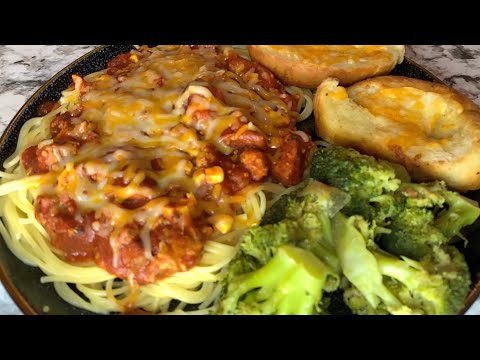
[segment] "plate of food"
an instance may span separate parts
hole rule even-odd
[[[6,129],[0,141],[0,279],[25,314],[333,314],[463,314],[479,295],[478,192],[480,188],[479,109],[470,99],[448,87],[426,69],[404,57],[403,45],[233,46],[191,45],[177,46],[114,46],[99,47],[60,71],[29,99]]]

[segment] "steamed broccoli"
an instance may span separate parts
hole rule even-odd
[[[347,216],[360,215],[370,222],[374,222],[380,227],[382,234],[376,238],[385,251],[419,260],[435,247],[445,245],[456,235],[461,236],[460,229],[473,223],[480,215],[480,210],[477,203],[447,189],[443,181],[421,184],[409,183],[408,175],[403,167],[383,161],[377,161],[372,157],[361,154],[353,149],[332,146],[325,148],[318,148],[313,157],[310,173],[311,177],[347,192],[351,197],[351,202],[342,210]]]
[[[289,194],[284,195],[267,210],[261,221],[261,225],[275,224],[286,218],[299,218],[303,212],[315,213],[317,214],[325,211],[330,217],[350,202],[350,195],[334,187],[328,186],[315,180],[309,179],[300,185],[297,190]]]
[[[457,313],[463,308],[465,299],[470,289],[471,283],[471,278],[468,266],[462,253],[455,246],[445,246],[440,248],[436,248],[424,257],[420,262],[425,270],[432,274],[439,274],[445,283],[447,288],[447,301],[446,306],[447,312],[452,314]]]
[[[447,243],[449,239],[437,228],[433,225],[434,215],[432,211],[426,208],[404,207],[396,216],[392,218],[391,223],[388,225],[389,233],[382,234],[379,241],[383,249],[393,254],[406,256],[417,260],[429,253],[434,246],[439,246]]]
[[[296,315],[313,314],[317,312],[317,308],[322,296],[323,291],[333,291],[339,286],[339,276],[334,271],[324,264],[310,252],[290,245],[284,245],[279,247],[271,260],[264,266],[255,271],[237,277],[229,283],[226,296],[220,303],[218,313],[223,314],[259,314],[268,315],[272,314],[285,315],[291,314]]]
[[[386,250],[397,255],[403,255],[418,260],[431,252],[433,247],[445,245],[456,235],[462,236],[460,231],[464,226],[472,224],[480,214],[480,210],[475,202],[462,196],[456,192],[448,191],[444,182],[436,180],[436,182],[420,184],[403,183],[394,194],[396,210],[388,227],[392,232],[382,235],[381,240],[382,247]]]
[[[441,211],[436,218],[433,224],[449,239],[456,235],[462,237],[460,230],[465,226],[473,224],[480,215],[480,210],[476,202],[461,195],[455,192],[445,190],[441,193],[445,200],[447,208]]]
[[[317,150],[312,161],[310,175],[314,179],[326,182],[329,186],[313,180],[307,181],[289,194],[281,197],[266,213],[261,225],[250,229],[244,234],[237,254],[228,267],[217,312],[223,314],[327,314],[336,312],[360,314],[455,314],[461,309],[471,284],[469,270],[462,254],[447,243],[455,236],[463,237],[460,232],[462,228],[473,223],[480,215],[477,203],[447,189],[445,183],[440,181],[421,184],[413,184],[404,168],[360,154],[354,150],[334,146]]]
[[[344,300],[353,312],[357,314],[456,314],[462,307],[470,286],[470,277],[466,263],[460,252],[451,246],[436,247],[418,262],[406,257],[399,258],[383,251],[376,246],[372,240],[365,237],[366,232],[358,228],[362,219],[355,216],[348,219],[339,212],[333,220],[333,228],[337,243],[337,253],[341,263],[342,270],[349,283],[344,289]]]
[[[394,191],[399,187],[401,182],[396,176],[395,168],[387,165],[387,163],[380,163],[372,157],[363,155],[352,149],[334,146],[323,148],[319,148],[314,154],[311,163],[310,176],[314,179],[343,190],[351,196],[351,201],[342,211],[347,215],[361,215],[366,219],[370,221],[375,220],[379,223],[382,223],[382,219],[377,219],[376,203],[371,200]]]
[[[405,306],[397,299],[383,283],[383,277],[379,269],[375,256],[367,247],[367,241],[354,224],[362,219],[355,216],[348,218],[340,212],[333,218],[333,226],[336,242],[336,246],[337,254],[340,260],[342,270],[344,275],[348,280],[354,286],[357,296],[352,296],[352,290],[345,291],[345,301],[354,313],[363,314],[375,314],[377,309],[381,309],[383,313],[386,309],[389,313],[400,314],[409,314],[413,313],[412,309]]]
[[[269,213],[282,214],[282,218],[276,223],[262,226],[251,229],[243,236],[241,247],[241,254],[254,258],[258,265],[264,265],[274,254],[276,250],[280,245],[289,243],[309,250],[333,268],[338,268],[338,260],[335,255],[334,244],[331,231],[330,218],[349,202],[349,196],[340,190],[315,181],[308,181],[304,187],[293,195],[286,195],[276,202],[272,208],[267,211]]]
[[[461,310],[464,300],[468,293],[470,285],[470,277],[469,272],[465,270],[466,265],[462,256],[458,253],[453,257],[449,257],[449,253],[437,247],[436,252],[443,252],[443,256],[447,256],[448,260],[444,260],[442,266],[447,266],[444,270],[428,272],[432,270],[431,261],[436,261],[436,254],[433,252],[429,254],[427,259],[419,262],[403,257],[402,259],[377,252],[375,254],[380,271],[386,278],[386,286],[405,304],[411,308],[418,309],[423,313],[429,315],[456,314]]]
[[[271,309],[272,303],[263,301],[262,297],[266,290],[253,295],[250,291],[252,284],[270,289],[278,287],[292,292],[292,296],[298,297],[293,290],[283,287],[283,282],[289,280],[283,278],[283,271],[293,271],[285,261],[287,255],[291,256],[291,251],[277,258],[280,249],[286,246],[302,249],[296,250],[296,254],[304,254],[295,258],[294,264],[295,272],[299,277],[296,284],[310,284],[312,272],[303,270],[305,260],[309,265],[309,269],[316,268],[318,272],[314,283],[320,284],[315,293],[306,291],[314,297],[302,298],[309,305],[312,298],[317,302],[315,306],[319,306],[323,290],[332,291],[338,287],[340,266],[335,251],[335,246],[331,226],[331,219],[348,201],[349,197],[341,191],[316,182],[311,181],[301,190],[296,193],[296,197],[288,197],[288,201],[280,203],[284,207],[274,210],[284,214],[284,219],[274,224],[270,224],[249,229],[243,236],[239,251],[230,264],[226,277],[226,290],[222,297],[220,309],[220,313],[278,313]],[[329,286],[329,281],[324,288],[324,282],[318,282],[320,273],[335,278],[334,286]],[[245,292],[249,293],[244,300],[239,301],[239,296]],[[301,285],[300,289],[306,290]],[[319,307],[316,311],[322,311]]]

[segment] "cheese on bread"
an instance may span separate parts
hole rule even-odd
[[[415,181],[443,180],[453,189],[459,191],[476,190],[480,188],[480,108],[465,96],[446,86],[420,80],[396,76],[385,76],[362,81],[348,88],[340,87],[336,79],[327,79],[319,86],[315,98],[315,108],[316,130],[319,136],[335,144],[354,148],[367,154],[401,164],[407,168]]]
[[[348,85],[373,76],[388,74],[395,66],[404,60],[404,45],[253,45],[248,47],[249,52],[252,59],[267,67],[285,84],[309,88],[316,88],[325,78],[332,77],[338,79],[341,85]]]

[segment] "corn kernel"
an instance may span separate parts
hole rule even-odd
[[[224,172],[222,168],[218,166],[216,166],[209,168],[205,169],[205,179],[208,184],[218,184],[223,182],[224,180]]]
[[[203,185],[205,181],[206,175],[205,177],[205,173],[203,169],[197,169],[193,174],[192,178],[197,186]]]
[[[131,55],[129,59],[133,62],[135,62],[135,63],[139,61],[138,56],[136,54],[132,54],[134,55]]]
[[[192,174],[193,169],[193,165],[191,161],[187,161],[184,166],[184,170],[186,175],[188,176]]]
[[[180,137],[180,140],[184,142],[194,142],[198,140],[197,134],[195,130],[191,129],[187,129]]]
[[[225,234],[231,230],[233,223],[234,220],[232,216],[224,214],[218,214],[210,217],[209,220],[216,230],[223,234]]]
[[[213,188],[212,193],[213,198],[218,199],[219,199],[222,191],[222,186],[219,184],[215,184]]]

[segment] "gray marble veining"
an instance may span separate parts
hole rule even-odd
[[[82,55],[95,48],[93,45],[73,46],[69,45],[45,46],[38,45],[32,46],[18,46],[9,45],[5,46],[0,46],[0,129],[3,129],[8,124],[15,114],[31,95],[47,80],[67,65]]]
[[[82,55],[95,48],[94,45],[8,45],[0,47],[0,133],[4,130],[15,114],[31,95],[47,80],[64,67]],[[407,56],[413,60],[429,69],[448,84],[467,95],[480,106],[480,45],[444,45],[440,46],[424,45],[415,45],[407,47]],[[22,314],[0,283],[0,314]],[[480,302],[478,302],[470,309],[469,314],[480,314]]]
[[[407,56],[430,70],[449,85],[466,94],[474,101],[480,105],[480,45],[446,45],[440,46],[416,45],[407,47]]]

